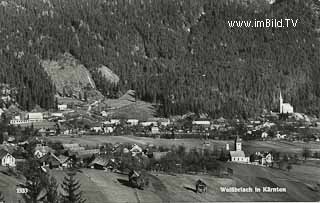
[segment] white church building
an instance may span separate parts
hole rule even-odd
[[[235,140],[235,151],[230,151],[230,158],[232,162],[248,163],[250,162],[250,158],[245,156],[245,154],[243,150],[242,149],[242,139],[237,136]]]
[[[282,114],[288,114],[286,113],[290,114],[294,113],[294,111],[293,106],[289,103],[283,103],[283,100],[282,95],[280,90],[280,96],[279,101],[280,99],[280,105],[279,109],[280,109],[279,113]]]

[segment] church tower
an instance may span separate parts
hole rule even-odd
[[[283,100],[281,92],[281,91],[280,89],[280,93],[279,100],[280,101],[279,112],[280,114],[283,113]]]
[[[238,135],[235,140],[235,151],[242,151],[242,140],[241,137],[240,139]]]

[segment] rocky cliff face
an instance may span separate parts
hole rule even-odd
[[[95,91],[97,96],[102,96],[100,92],[96,90],[96,85],[92,78],[90,73],[84,65],[77,60],[69,53],[66,53],[60,56],[59,56],[57,60],[42,60],[41,64],[53,82],[56,88],[57,94],[64,96],[70,96],[75,97],[79,99],[84,99],[89,95],[87,91]]]

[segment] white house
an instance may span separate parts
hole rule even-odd
[[[98,126],[94,127],[91,127],[90,130],[96,132],[96,133],[103,132],[103,131],[102,127]]]
[[[14,157],[8,152],[2,149],[1,148],[0,153],[1,164],[2,166],[6,166],[15,167],[16,165],[16,161]]]
[[[191,122],[193,123],[191,124],[196,125],[210,125],[210,121],[208,120],[195,120]]]
[[[130,151],[132,154],[132,156],[135,156],[137,154],[142,153],[142,151],[143,151],[141,147],[135,144],[134,144],[132,148],[131,147]]]
[[[59,105],[58,106],[58,110],[63,111],[67,110],[67,105],[65,104],[61,104]]]
[[[157,122],[153,121],[148,121],[146,122],[141,122],[140,125],[144,127],[151,126],[156,126],[159,124]]]
[[[110,122],[111,124],[118,125],[120,124],[120,120],[118,119],[111,119]]]
[[[43,145],[39,144],[35,147],[34,151],[34,155],[36,158],[40,158],[49,153],[49,152],[53,152],[53,151],[50,147],[46,146],[41,146]]]
[[[37,113],[28,113],[28,120],[32,122],[43,121],[43,113],[39,113],[41,112]]]
[[[127,123],[132,126],[138,125],[139,121],[138,119],[129,119],[128,118]]]
[[[106,133],[110,133],[114,132],[114,128],[110,126],[106,127],[104,129],[105,134]]]
[[[243,141],[237,136],[235,140],[235,151],[230,151],[230,157],[232,162],[247,163],[251,162],[250,161],[250,158],[245,156],[245,155],[244,151],[242,151],[242,145],[241,141]]]
[[[154,125],[151,129],[151,133],[154,134],[159,134],[160,132],[159,127],[155,126]]]
[[[261,134],[261,138],[267,138],[268,137],[268,133],[266,132],[264,132]]]

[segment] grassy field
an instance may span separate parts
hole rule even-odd
[[[24,180],[22,180],[18,179],[13,176],[10,176],[5,173],[2,172],[7,171],[4,167],[1,167],[0,170],[0,190],[2,193],[4,197],[6,203],[17,203],[21,202],[22,203],[24,202],[22,197],[21,194],[17,194],[16,191],[16,190],[19,186],[20,183],[24,183]]]
[[[100,144],[107,143],[133,143],[141,145],[145,145],[152,144],[157,146],[161,146],[170,147],[174,145],[176,146],[183,145],[185,146],[187,150],[194,148],[202,149],[204,146],[204,140],[198,139],[174,139],[176,140],[170,139],[148,138],[144,137],[126,136],[88,136],[76,137],[72,138],[69,136],[53,136],[48,138],[49,140],[54,141],[59,141],[63,143],[78,143],[85,146],[96,146]],[[210,140],[210,146],[205,146],[208,148],[213,149],[214,147],[218,149],[225,147],[226,143],[229,143],[231,147],[233,140],[227,141],[222,141]]]
[[[157,174],[155,173],[149,174],[149,184],[143,191],[129,187],[127,175],[125,175],[92,169],[84,169],[76,175],[82,185],[81,189],[84,191],[84,196],[89,203],[124,202],[140,203],[143,202],[204,202],[227,201],[320,201],[320,195],[319,191],[320,187],[320,172],[319,167],[299,166],[294,165],[290,172],[263,167],[240,164],[227,163],[226,165],[234,170],[234,175],[228,178],[219,178],[214,176],[204,175],[188,175],[184,174],[174,175]],[[228,186],[243,187],[284,187],[287,191],[284,193],[258,193],[254,192],[250,193],[225,193],[221,192],[220,187],[230,187]],[[195,183],[198,179],[202,179],[208,186],[208,192],[201,194],[195,192]],[[52,174],[61,182],[65,172],[60,170],[52,170]]]
[[[125,136],[90,136],[76,137],[72,138],[68,136],[56,136],[52,137],[48,137],[49,140],[56,141],[60,141],[64,143],[79,143],[83,145],[96,146],[103,143],[122,143],[126,142],[139,144],[142,145],[152,144],[158,146],[163,146],[170,147],[173,145],[177,146],[181,145],[185,146],[187,150],[194,148],[202,149],[204,146],[204,140],[200,139],[174,139],[176,140],[169,139],[149,138],[145,137]],[[275,150],[280,152],[289,153],[300,153],[304,147],[308,147],[313,151],[320,151],[320,143],[313,142],[305,143],[298,142],[278,141],[243,141],[243,150],[247,153],[253,153],[257,151],[268,151]],[[207,148],[212,149],[216,149],[225,148],[227,142],[230,146],[231,151],[232,150],[234,141],[232,140],[210,140],[210,146],[206,146]]]

